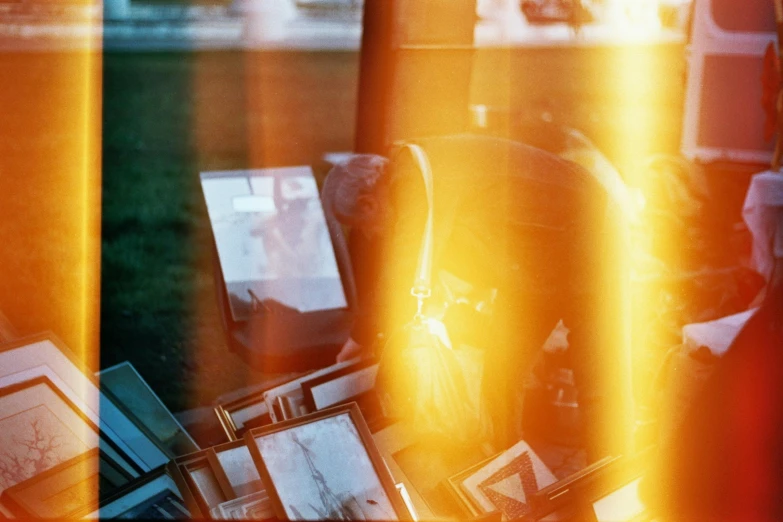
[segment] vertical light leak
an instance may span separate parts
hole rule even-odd
[[[84,82],[82,93],[82,150],[80,155],[81,161],[81,252],[81,312],[79,339],[80,349],[87,368],[100,368],[100,358],[99,336],[100,328],[100,294],[101,208],[102,174],[101,170],[102,130],[102,57],[99,37],[102,20],[94,20],[97,27],[86,36],[79,66],[83,70]]]
[[[74,59],[74,74],[83,79],[75,92],[73,101],[74,119],[81,118],[78,127],[77,145],[74,176],[74,211],[80,214],[76,222],[80,254],[76,307],[78,311],[77,326],[77,346],[73,347],[81,360],[83,367],[90,369],[100,368],[100,283],[101,209],[102,174],[101,170],[102,116],[102,60],[101,47],[102,19],[96,17],[90,22],[94,25],[85,36]],[[91,504],[97,504],[99,465],[96,461],[84,467],[85,479],[77,486],[81,491],[80,497],[90,499]],[[78,391],[81,396],[88,396],[89,392],[86,388]]]

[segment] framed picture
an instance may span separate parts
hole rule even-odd
[[[21,338],[0,345],[0,387],[6,386],[45,375],[94,425],[100,425],[102,431],[108,439],[115,443],[143,471],[148,471],[167,462],[169,458],[150,438],[143,430],[138,427],[100,391],[92,372],[83,366],[75,355],[50,332]]]
[[[214,446],[207,452],[207,457],[214,469],[220,469],[225,474],[232,491],[232,498],[243,497],[254,493],[265,492],[264,485],[244,439]]]
[[[656,457],[655,447],[649,447],[633,455],[605,457],[572,475],[539,491],[533,498],[534,515],[536,519],[564,514],[570,517],[585,521],[628,520],[646,519],[646,510],[639,497],[639,478],[650,465],[652,459]]]
[[[295,419],[251,430],[244,435],[268,491],[277,518],[289,520],[346,519],[404,520],[409,518],[406,508],[397,490],[393,479],[376,448],[368,428],[356,403],[324,410]]]
[[[328,374],[349,366],[357,362],[357,358],[344,362],[335,364],[300,376],[264,392],[264,400],[272,422],[279,422],[300,416],[311,412],[304,403],[304,394],[302,388],[302,382]]]
[[[131,481],[133,477],[120,466],[110,460],[97,447],[70,459],[4,490],[2,494],[3,503],[19,518],[72,518],[86,508],[96,506],[100,498],[106,496]]]
[[[212,509],[210,513],[213,519],[232,519],[245,520],[250,519],[263,520],[274,519],[274,511],[272,507],[271,501],[265,491],[253,493],[224,502]]]
[[[83,514],[83,518],[96,519],[138,519],[142,520],[159,519],[191,519],[197,516],[189,511],[185,506],[179,489],[172,477],[166,472],[166,466],[161,466],[128,484],[102,501],[99,508]]]
[[[309,377],[301,382],[305,406],[311,411],[315,411],[340,404],[351,402],[373,390],[378,368],[378,363],[370,358],[348,366],[340,368],[316,377]]]
[[[229,404],[215,406],[215,412],[222,427],[227,436],[229,441],[238,440],[242,438],[247,427],[258,427],[273,423],[266,404],[263,398],[263,391]]]
[[[121,410],[131,419],[135,420],[137,425],[148,433],[150,437],[170,458],[200,450],[198,445],[142,377],[131,363],[126,361],[96,373],[99,379],[101,391]]]
[[[485,461],[471,467],[448,479],[449,488],[462,503],[468,512],[474,516],[497,511],[502,512],[505,519],[510,520],[521,518],[532,511],[532,498],[540,489],[555,483],[557,479],[540,458],[525,441],[520,441],[509,449]]]
[[[417,522],[419,518],[410,496],[407,489],[403,483],[396,483],[395,486],[397,490],[405,505],[411,520]]]
[[[0,388],[0,492],[40,474],[62,463],[98,448],[129,477],[138,477],[142,470],[80,410],[46,377],[37,377],[32,379]]]
[[[403,423],[398,422],[376,432],[372,436],[376,446],[387,468],[396,482],[404,486],[416,513],[422,520],[430,520],[436,518],[435,514],[417,489],[396,461],[394,455],[398,452],[415,444],[416,440],[413,431]]]
[[[171,461],[168,466],[168,471],[178,486],[185,504],[189,511],[197,517],[202,516],[206,517],[214,507],[223,502],[235,498],[234,493],[228,478],[222,468],[215,466],[215,460],[208,457],[214,451],[209,448],[204,450],[180,457]]]
[[[201,184],[206,204],[232,315],[236,322],[247,319],[253,307],[252,296],[260,300],[272,300],[303,313],[314,311],[346,309],[348,304],[315,178],[310,166],[294,166],[259,169],[200,173]]]

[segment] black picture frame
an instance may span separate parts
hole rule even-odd
[[[318,518],[334,518],[349,507],[376,513],[368,518],[391,520],[408,520],[410,515],[396,487],[393,479],[374,443],[369,429],[357,405],[353,403],[324,410],[276,424],[251,430],[244,435],[268,492],[277,517],[282,520],[297,520],[305,518],[298,509],[309,509],[317,514]],[[362,466],[367,474],[362,477],[353,477],[342,465],[352,458],[350,471],[360,473]],[[305,432],[306,440],[320,447],[306,447],[298,438],[297,432]],[[307,469],[291,471],[292,458],[302,462]],[[318,499],[308,498],[304,491],[305,486],[318,491]],[[374,481],[373,498],[360,498]],[[341,469],[319,469],[329,459]],[[362,491],[350,491],[357,482],[361,484]],[[278,468],[281,458],[285,460],[285,471]],[[294,485],[297,491],[287,491],[288,484]],[[364,449],[365,455],[359,455],[359,448]],[[328,454],[317,455],[319,450]],[[324,433],[316,430],[331,430]],[[283,434],[289,434],[288,441]],[[312,480],[310,486],[304,483]],[[361,466],[356,464],[363,459]]]
[[[337,369],[329,373],[306,379],[301,382],[301,386],[304,397],[304,405],[311,411],[316,411],[330,407],[345,404],[351,402],[360,402],[356,399],[375,394],[372,391],[374,387],[375,374],[371,377],[373,384],[357,393],[336,397],[322,397],[319,393],[324,387],[328,383],[358,375],[374,368],[377,373],[378,362],[374,359],[363,359],[349,366]]]
[[[179,487],[169,473],[167,465],[163,465],[148,472],[128,484],[101,501],[100,506],[96,509],[81,513],[80,517],[92,519],[133,518],[140,519],[159,518],[188,519],[199,518],[198,514],[193,513],[188,510]]]

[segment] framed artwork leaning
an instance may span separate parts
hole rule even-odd
[[[83,518],[94,519],[138,519],[142,520],[159,519],[192,519],[196,517],[185,506],[179,488],[171,476],[167,473],[166,466],[161,466],[134,480],[115,492],[107,498],[101,501],[99,508],[83,514]]]
[[[282,520],[363,519],[386,520],[408,520],[410,516],[391,475],[374,444],[371,434],[356,403],[327,409],[295,419],[248,431],[244,436],[264,482],[277,517]]]
[[[99,501],[131,481],[133,477],[120,466],[111,460],[97,448],[93,449],[59,464],[26,480],[4,490],[2,496],[3,503],[19,518],[73,518],[86,509],[97,507]]]
[[[18,338],[0,345],[0,387],[11,385],[45,375],[94,425],[100,425],[102,432],[128,456],[143,471],[148,471],[169,461],[169,457],[150,438],[146,432],[140,428],[104,394],[100,390],[92,371],[86,368],[76,355],[53,334],[46,332],[40,334]]]
[[[216,465],[214,459],[209,458],[213,448],[209,448],[197,452],[179,457],[169,462],[167,468],[169,475],[173,478],[181,493],[187,509],[197,518],[208,517],[211,510],[219,504],[235,497],[228,478],[222,468]]]
[[[557,479],[547,466],[525,441],[520,441],[510,448],[449,478],[447,484],[454,495],[460,501],[467,512],[474,516],[500,511],[506,520],[515,520],[533,512],[533,498],[539,490],[557,482]]]
[[[33,478],[65,462],[100,448],[104,460],[111,463],[118,473],[129,479],[140,475],[142,471],[138,465],[74,404],[47,377],[43,376],[1,387],[0,395],[0,492]],[[83,486],[94,486],[91,491],[94,498],[83,498],[82,503],[98,502],[98,474],[94,473],[94,484],[89,481]],[[95,459],[96,472],[99,461]],[[89,494],[83,492],[82,497]]]
[[[304,404],[311,412],[349,402],[358,402],[361,409],[369,408],[369,403],[363,408],[361,401],[365,397],[374,397],[375,377],[378,372],[378,362],[372,359],[366,359],[350,365],[316,377],[311,377],[302,381],[302,392],[304,396]],[[365,419],[368,413],[365,411]]]
[[[265,493],[265,489],[260,476],[244,439],[214,446],[207,453],[207,458],[212,465],[213,469],[220,470],[225,476],[231,489],[231,498],[237,498],[256,493]]]

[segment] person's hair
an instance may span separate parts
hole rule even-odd
[[[329,174],[330,181],[333,185],[332,206],[335,216],[342,222],[352,224],[359,218],[364,216],[358,216],[357,202],[362,195],[374,196],[377,184],[383,179],[388,161],[385,157],[371,154],[359,154],[353,156],[345,162],[334,167]]]

